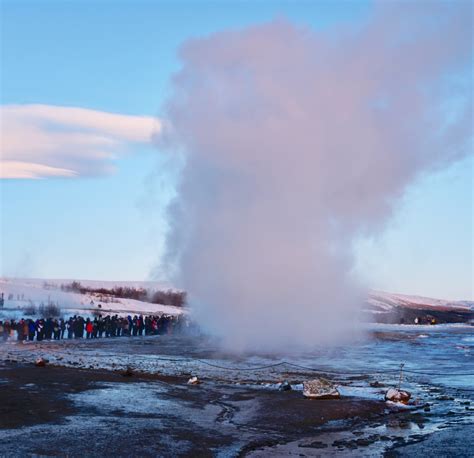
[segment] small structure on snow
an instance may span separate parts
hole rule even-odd
[[[408,403],[411,397],[411,393],[400,389],[402,381],[404,362],[400,366],[400,373],[398,387],[396,388],[391,388],[386,392],[385,397],[385,401],[397,402],[405,404],[409,404]]]
[[[308,398],[313,399],[336,399],[340,398],[340,394],[335,385],[331,382],[323,378],[317,378],[303,383],[303,395]]]

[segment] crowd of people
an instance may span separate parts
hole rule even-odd
[[[187,320],[181,315],[174,316],[166,315],[153,315],[147,316],[139,315],[123,317],[116,315],[98,316],[93,319],[75,315],[68,319],[46,318],[37,319],[23,318],[17,321],[13,320],[0,321],[0,339],[6,340],[12,337],[20,341],[32,341],[53,340],[86,338],[91,339],[108,337],[155,335],[171,334],[182,330],[183,326],[187,326]]]

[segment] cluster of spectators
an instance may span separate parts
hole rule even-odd
[[[50,318],[33,320],[28,319],[0,321],[0,337],[5,341],[11,336],[16,335],[18,341],[30,341],[55,340],[79,338],[88,338],[86,339],[109,337],[132,336],[171,334],[181,330],[183,325],[187,325],[182,315],[174,316],[167,315],[137,316],[120,317],[116,315],[99,316],[92,319],[74,315],[67,320]]]

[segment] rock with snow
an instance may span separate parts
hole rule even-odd
[[[278,389],[280,391],[287,391],[292,390],[292,388],[289,382],[286,380],[279,384]]]
[[[336,399],[340,398],[340,394],[335,385],[331,382],[323,378],[319,378],[303,382],[303,395],[308,398],[315,399]]]
[[[187,384],[192,385],[197,385],[201,383],[197,376],[195,376],[191,377],[188,381]]]
[[[397,402],[401,403],[406,404],[408,403],[411,397],[411,393],[401,390],[395,388],[391,388],[386,392],[385,396],[385,400],[388,401]]]
[[[43,367],[47,365],[48,360],[40,357],[41,358],[36,359],[35,364],[38,367]]]

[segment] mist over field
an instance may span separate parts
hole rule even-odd
[[[377,4],[373,16],[359,29],[345,25],[321,31],[294,25],[285,19],[187,41],[181,49],[182,68],[173,78],[173,91],[168,101],[160,147],[184,153],[185,161],[176,199],[171,206],[166,263],[175,269],[174,283],[188,291],[194,313],[205,330],[223,338],[226,347],[236,350],[255,348],[273,349],[339,342],[355,334],[358,308],[368,292],[351,275],[354,264],[353,243],[358,237],[378,234],[385,228],[406,188],[421,174],[447,165],[467,155],[471,133],[472,106],[471,85],[465,76],[472,55],[468,4],[454,8],[447,4],[384,4]]]

